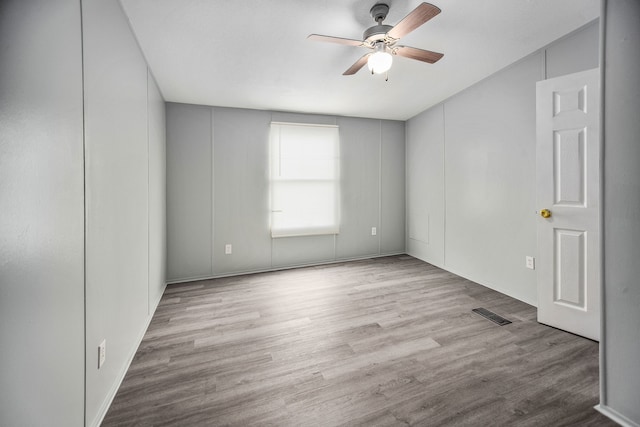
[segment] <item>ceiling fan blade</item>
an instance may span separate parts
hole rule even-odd
[[[307,37],[307,39],[317,41],[328,42],[346,45],[355,46],[362,46],[363,42],[359,40],[335,37],[316,34],[312,34]]]
[[[441,12],[439,8],[429,3],[423,2],[396,25],[387,33],[387,37],[397,40],[414,30]]]
[[[412,47],[404,46],[398,46],[393,49],[393,53],[397,55],[429,63],[434,63],[441,59],[444,55],[444,54],[427,50],[420,49]]]
[[[345,75],[352,75],[356,73],[367,63],[368,59],[368,57],[372,54],[368,53],[361,57],[348,69],[342,74]]]

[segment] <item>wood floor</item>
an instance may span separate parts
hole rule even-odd
[[[598,343],[536,323],[535,308],[406,255],[168,286],[122,385],[102,426],[216,426],[220,425],[323,426],[355,425],[374,426],[615,426],[592,408],[598,403]],[[501,327],[470,311],[482,306],[514,322]]]

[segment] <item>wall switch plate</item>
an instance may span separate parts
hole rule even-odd
[[[225,247],[225,254],[227,255],[232,254],[232,244],[226,244]]]
[[[529,269],[535,270],[535,258],[531,256],[526,256],[526,267]]]
[[[104,339],[100,344],[98,347],[98,369],[100,369],[104,364],[106,360],[106,339]]]
[[[377,235],[377,229],[376,227],[372,227],[371,230],[371,235],[373,236]]]

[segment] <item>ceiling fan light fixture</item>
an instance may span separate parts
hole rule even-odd
[[[364,31],[362,40],[352,39],[314,34],[308,35],[308,39],[370,49],[371,51],[363,55],[342,74],[346,76],[355,74],[367,64],[371,73],[384,74],[391,68],[394,56],[399,56],[432,64],[444,57],[442,53],[407,46],[397,45],[398,40],[416,29],[437,15],[441,12],[439,8],[426,2],[421,3],[398,23],[394,26],[387,25],[382,23],[386,17],[389,10],[388,3],[376,3],[369,12],[377,24]]]
[[[391,53],[388,50],[383,42],[377,42],[375,48],[375,52],[369,56],[368,61],[367,61],[369,70],[373,73],[378,74],[382,74],[387,72],[391,67],[393,60]]]

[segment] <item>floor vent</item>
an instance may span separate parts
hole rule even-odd
[[[486,318],[499,325],[499,326],[503,326],[512,323],[512,322],[488,310],[484,308],[478,308],[471,310],[474,312]]]

